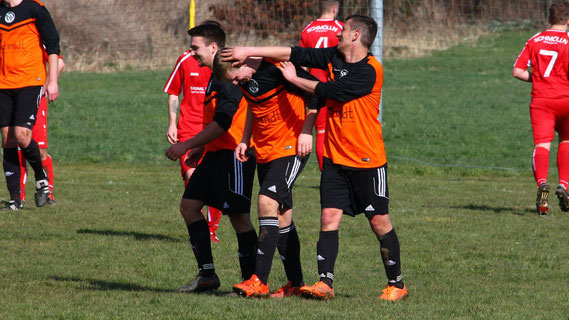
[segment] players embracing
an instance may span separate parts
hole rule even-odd
[[[300,289],[303,296],[327,300],[335,297],[333,286],[335,261],[338,253],[338,230],[343,214],[354,216],[363,212],[379,242],[381,254],[388,282],[379,299],[393,301],[408,297],[408,292],[402,280],[400,257],[399,240],[390,220],[388,209],[389,196],[387,182],[387,162],[380,123],[378,119],[383,79],[383,69],[381,64],[369,51],[377,32],[377,24],[371,17],[352,15],[346,18],[343,29],[338,36],[340,44],[336,47],[319,49],[295,47],[236,47],[222,52],[225,61],[236,61],[235,64],[242,64],[250,57],[263,57],[281,61],[281,69],[286,79],[299,88],[325,99],[328,109],[322,173],[320,186],[321,208],[321,228],[317,249],[319,281],[311,286],[305,286]],[[292,64],[328,70],[331,81],[326,83],[298,77]]]

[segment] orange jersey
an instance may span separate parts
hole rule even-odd
[[[382,166],[387,163],[381,125],[378,119],[383,80],[383,69],[381,63],[371,54],[360,61],[355,63],[347,63],[336,48],[316,49],[295,47],[292,51],[290,60],[296,64],[309,67],[323,68],[327,69],[331,77],[331,81],[318,83],[314,93],[320,98],[326,98],[327,112],[327,122],[324,146],[324,157],[331,159],[334,164],[357,168],[374,168]]]
[[[255,145],[256,159],[257,163],[266,163],[276,159],[297,154],[297,145],[298,137],[302,130],[305,118],[305,103],[304,98],[290,88],[288,83],[274,64],[263,60],[250,81],[240,86],[253,114],[253,141]]]
[[[212,152],[225,149],[230,150],[235,150],[237,146],[241,141],[245,124],[247,111],[247,103],[240,92],[239,88],[229,82],[221,82],[215,79],[212,74],[206,93],[203,115],[204,124],[204,128],[215,120],[226,132],[211,142],[205,145],[205,151]]]
[[[33,0],[25,0],[15,7],[6,7],[5,3],[0,1],[0,89],[11,89],[44,85],[46,81],[46,68],[43,56],[43,44],[48,54],[60,54],[59,37],[50,15],[41,2]]]

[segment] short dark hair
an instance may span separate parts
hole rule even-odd
[[[322,14],[331,11],[333,7],[338,6],[339,8],[339,1],[333,0],[322,0],[320,1],[319,2],[319,8],[320,14]]]
[[[569,3],[566,1],[557,1],[552,4],[549,10],[549,16],[548,20],[551,25],[557,25],[566,24],[569,19]]]
[[[201,24],[195,27],[188,30],[188,34],[192,37],[203,37],[208,45],[215,42],[219,48],[225,47],[226,35],[219,23],[219,22],[211,20],[206,20]]]
[[[377,32],[378,27],[376,21],[372,18],[367,16],[359,15],[350,15],[345,19],[345,23],[349,23],[350,27],[352,30],[356,29],[360,30],[361,36],[360,34],[360,39],[362,44],[369,49],[375,39]]]

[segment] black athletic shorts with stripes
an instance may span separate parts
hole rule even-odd
[[[366,217],[370,218],[376,215],[383,215],[388,214],[388,209],[389,197],[387,179],[387,164],[377,168],[364,169],[347,167],[335,164],[328,158],[324,157],[320,186],[321,208],[331,208],[342,209],[346,215],[354,216],[361,213],[365,213]]]
[[[306,164],[308,157],[302,158],[294,155],[276,159],[266,163],[258,163],[258,176],[260,188],[259,193],[277,201],[279,204],[279,210],[283,211],[293,208],[293,203],[292,190],[294,183]]]
[[[253,181],[256,163],[253,156],[246,162],[241,162],[236,158],[234,150],[221,150],[213,152],[207,152],[201,162],[191,176],[182,198],[202,201],[206,205],[211,206],[222,211],[222,213],[227,215],[234,214],[242,214],[250,212]]]
[[[0,127],[14,126],[25,127],[31,130],[35,124],[40,101],[43,93],[43,86],[31,86],[17,89],[0,89]]]

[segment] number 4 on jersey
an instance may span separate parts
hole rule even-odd
[[[320,37],[317,42],[315,46],[315,48],[328,48],[328,37]]]

